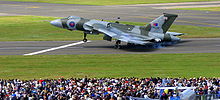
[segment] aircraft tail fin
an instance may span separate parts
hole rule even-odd
[[[151,29],[150,27],[150,32],[164,33],[165,34],[168,30],[174,21],[178,16],[179,15],[174,14],[170,14],[164,13],[164,14],[154,20],[150,23]]]

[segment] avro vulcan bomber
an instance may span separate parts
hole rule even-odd
[[[87,34],[92,34],[96,35],[100,34],[104,34],[103,39],[108,41],[112,41],[113,37],[116,41],[115,47],[120,49],[120,44],[121,42],[125,42],[129,45],[144,45],[161,42],[174,41],[180,41],[180,38],[176,37],[177,36],[185,35],[182,33],[172,32],[168,32],[168,30],[178,15],[164,13],[164,14],[154,20],[149,24],[145,26],[140,26],[124,24],[110,22],[99,20],[80,18],[82,17],[71,16],[64,18],[51,21],[50,23],[55,26],[61,28],[67,29],[73,31],[71,30],[76,30],[83,31],[84,33],[84,37],[83,41],[86,42],[87,38],[86,39]]]

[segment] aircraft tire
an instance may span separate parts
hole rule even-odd
[[[83,42],[87,42],[87,39],[83,39]]]

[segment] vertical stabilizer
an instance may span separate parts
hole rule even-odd
[[[165,34],[168,30],[176,18],[177,17],[179,16],[174,14],[169,14],[165,13],[164,14],[152,21],[150,24],[151,27],[150,32],[163,33]]]

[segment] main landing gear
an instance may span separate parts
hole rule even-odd
[[[86,39],[87,33],[85,31],[84,34],[83,42],[87,42],[87,37]]]
[[[116,49],[120,49],[121,48],[120,43],[121,45],[121,41],[120,40],[116,40],[116,43],[114,48]]]

